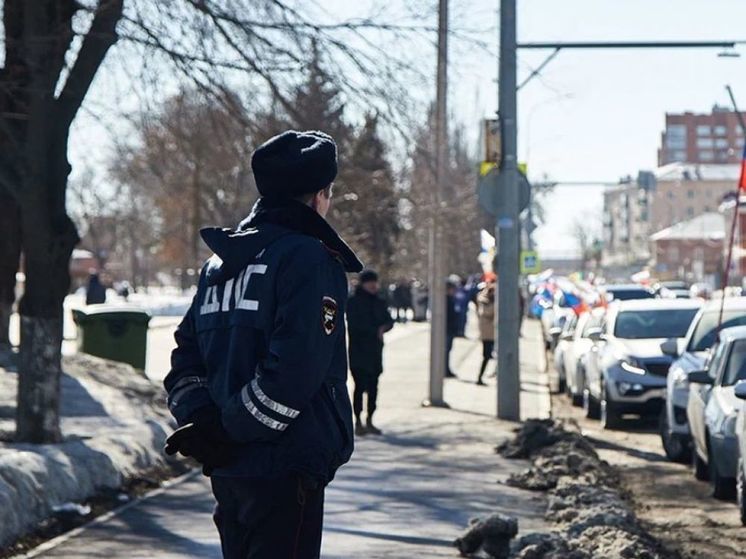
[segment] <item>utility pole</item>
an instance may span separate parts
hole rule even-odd
[[[439,13],[437,59],[437,83],[435,124],[436,142],[436,172],[435,191],[432,197],[433,202],[430,229],[430,260],[429,297],[431,313],[430,366],[429,398],[425,401],[425,405],[438,406],[446,406],[443,397],[443,381],[446,369],[446,335],[445,248],[443,244],[443,226],[441,214],[444,199],[447,162],[447,44],[448,22],[448,0],[439,0]]]
[[[519,249],[520,241],[517,148],[516,0],[501,0],[500,7],[499,115],[502,133],[502,157],[499,180],[499,188],[504,189],[504,204],[497,216],[496,236],[499,240],[498,263],[498,314],[496,338],[498,350],[497,414],[500,419],[520,420],[519,322]]]

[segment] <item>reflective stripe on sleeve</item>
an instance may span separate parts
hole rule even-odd
[[[252,415],[256,419],[261,423],[270,428],[279,431],[283,431],[288,427],[288,423],[283,423],[275,420],[265,414],[258,409],[251,399],[248,392],[248,385],[245,385],[241,392],[241,398],[243,403],[246,408]]]
[[[300,412],[273,400],[266,395],[259,385],[256,378],[252,380],[251,385],[253,391],[258,400],[269,409],[279,414],[292,419],[296,418]]]

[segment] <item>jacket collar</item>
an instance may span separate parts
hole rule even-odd
[[[316,238],[342,263],[346,272],[355,273],[360,272],[363,268],[363,264],[354,252],[327,221],[313,209],[303,203],[290,199],[272,199],[265,197],[260,197],[255,204],[249,216],[240,223],[239,232],[265,224],[270,224],[278,226]]]

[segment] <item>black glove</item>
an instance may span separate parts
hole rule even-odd
[[[190,422],[175,431],[167,438],[164,450],[166,454],[173,455],[178,452],[184,456],[191,457],[202,464],[204,475],[209,476],[215,468],[225,465],[233,459],[236,444],[230,437],[223,427],[219,409],[212,404],[198,409],[190,418]]]

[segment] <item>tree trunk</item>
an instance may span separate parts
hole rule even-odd
[[[53,151],[64,150],[54,158],[58,164],[52,163],[46,174],[47,188],[34,187],[35,192],[46,192],[45,199],[22,205],[21,214],[26,277],[25,292],[20,304],[21,324],[21,350],[16,417],[16,440],[34,443],[52,443],[62,440],[59,417],[61,364],[61,347],[63,336],[63,303],[70,286],[69,263],[73,248],[79,240],[75,226],[66,214],[64,202],[60,203],[58,193],[63,192],[70,169],[65,156],[67,145],[63,140],[60,145],[53,144]]]
[[[9,323],[13,305],[15,301],[16,274],[19,266],[21,247],[21,233],[19,209],[15,200],[6,192],[0,189],[0,354],[10,350]]]

